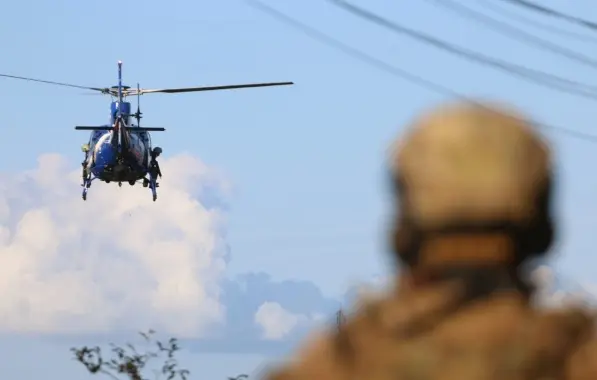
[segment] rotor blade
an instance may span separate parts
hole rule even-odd
[[[77,126],[76,125],[75,130],[98,131],[108,131],[113,130],[113,127],[107,126]],[[166,129],[162,127],[126,127],[126,129],[130,131],[145,132],[152,132],[165,131]]]
[[[183,88],[157,89],[143,89],[139,90],[141,95],[149,93],[179,93],[190,92],[209,91],[220,90],[237,89],[246,88],[265,87],[274,86],[293,85],[293,82],[273,82],[269,83],[265,83],[245,84],[236,85],[214,86],[193,87]],[[133,89],[132,94],[136,94]]]
[[[106,126],[76,126],[75,129],[76,130],[96,131],[108,131],[113,129],[112,127]]]
[[[162,127],[127,127],[127,130],[131,131],[146,132],[152,132],[165,131],[166,129]]]
[[[83,86],[65,83],[50,81],[38,79],[31,78],[4,74],[0,74],[0,77],[4,77],[8,78],[24,80],[42,83],[51,84],[55,85],[68,87],[98,91],[104,93],[108,92],[111,89],[105,88],[99,88]]]

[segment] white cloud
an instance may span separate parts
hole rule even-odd
[[[391,276],[387,275],[376,275],[371,277],[369,281],[355,285],[355,291],[358,298],[366,298],[376,296],[379,292],[383,291],[391,284],[393,280]]]
[[[307,322],[309,318],[303,315],[298,315],[291,313],[282,307],[279,303],[271,302],[264,302],[259,308],[255,314],[254,320],[256,324],[260,326],[263,332],[263,339],[270,340],[280,340],[287,336],[297,327],[302,323]]]
[[[225,311],[219,300],[219,284],[225,269],[224,215],[221,210],[210,208],[196,200],[211,190],[224,195],[230,188],[220,175],[192,155],[180,155],[161,161],[163,179],[160,184],[157,203],[152,201],[149,189],[125,184],[119,189],[116,184],[94,183],[85,202],[80,197],[80,170],[74,169],[59,155],[50,154],[39,157],[39,165],[35,170],[17,175],[3,175],[0,179],[0,331],[54,333],[105,332],[117,329],[137,329],[152,328],[181,337],[198,337],[211,325],[222,321]]]
[[[542,265],[536,269],[531,273],[532,280],[537,287],[537,291],[534,298],[536,303],[542,307],[561,307],[567,305],[594,304],[597,300],[597,293],[594,285],[579,283],[575,281],[568,282],[563,280],[561,275],[556,274],[552,268],[546,265]],[[561,285],[566,282],[566,286]]]
[[[534,269],[531,273],[531,279],[535,285],[543,289],[550,289],[554,284],[555,276],[552,269],[546,265],[542,265]]]
[[[324,314],[322,313],[312,313],[310,316],[312,320],[316,322],[319,322],[326,321],[324,320],[328,317]]]

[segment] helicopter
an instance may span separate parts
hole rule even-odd
[[[94,180],[99,180],[106,183],[115,182],[121,187],[123,182],[128,182],[132,187],[141,180],[142,186],[151,190],[154,203],[157,199],[158,177],[163,177],[157,159],[162,152],[162,147],[152,147],[150,132],[165,131],[165,128],[141,127],[140,96],[145,94],[160,93],[180,93],[289,85],[293,85],[293,82],[274,82],[216,86],[155,89],[140,89],[138,82],[136,90],[122,84],[122,61],[118,61],[118,85],[107,88],[91,87],[11,75],[5,74],[0,74],[3,77],[95,91],[107,95],[111,95],[110,114],[110,124],[98,126],[75,126],[75,130],[91,131],[88,142],[82,145],[81,149],[85,156],[82,164],[82,199],[86,201],[89,188]],[[131,113],[131,103],[125,100],[130,96],[137,96],[137,109],[136,113]],[[132,122],[133,117],[137,122],[136,126]]]

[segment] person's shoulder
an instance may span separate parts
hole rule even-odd
[[[569,310],[564,310],[559,313],[567,317],[567,323],[561,324],[567,328],[561,330],[570,337],[574,338],[570,343],[568,349],[570,351],[566,365],[566,374],[565,378],[571,380],[590,380],[597,379],[597,333],[596,328],[597,314],[597,310],[593,310],[581,308]]]
[[[597,379],[597,338],[594,336],[581,344],[572,354],[567,362],[566,375],[565,379],[572,380],[592,380]]]
[[[342,380],[360,374],[364,376],[385,363],[404,349],[408,338],[429,327],[456,302],[461,289],[460,285],[449,283],[418,290],[392,289],[386,293],[382,293],[362,298],[356,303],[340,324],[311,334],[307,341],[302,345],[289,362],[270,370],[266,380],[305,380],[315,378],[323,380]]]
[[[583,307],[562,307],[549,310],[535,309],[531,324],[527,326],[529,333],[527,337],[527,348],[532,352],[541,354],[532,357],[538,358],[540,363],[536,363],[536,369],[553,375],[554,365],[564,371],[563,379],[572,380],[590,380],[597,379],[597,337],[595,328],[596,314],[594,310]]]

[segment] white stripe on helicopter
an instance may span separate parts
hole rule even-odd
[[[95,146],[93,157],[95,162],[96,161],[97,155],[99,152],[102,146],[105,142],[111,138],[112,134],[112,132],[111,132],[104,134],[97,142]]]

